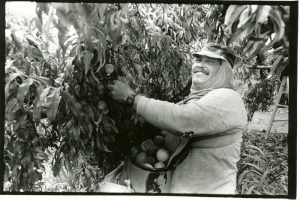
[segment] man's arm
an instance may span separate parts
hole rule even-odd
[[[164,101],[155,100],[141,96],[137,96],[134,103],[134,107],[139,115],[147,121],[157,127],[171,132],[175,134],[180,134],[191,131],[198,135],[208,135],[226,131],[241,126],[245,126],[247,122],[246,119],[246,112],[242,101],[238,94],[235,91],[227,89],[220,89],[212,92],[199,100],[183,105],[178,105]]]

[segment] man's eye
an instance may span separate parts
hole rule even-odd
[[[209,63],[213,64],[217,64],[217,61],[215,60],[209,60]]]

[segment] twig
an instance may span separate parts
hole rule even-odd
[[[162,26],[164,26],[165,22],[164,17],[164,7],[162,5],[163,13],[163,22]]]
[[[137,3],[135,3],[136,9],[137,9],[137,13],[141,14],[139,12]]]

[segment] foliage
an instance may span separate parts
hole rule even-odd
[[[287,195],[288,191],[288,160],[287,135],[282,133],[274,133],[265,139],[265,132],[252,131],[248,131],[243,133],[243,142],[241,150],[241,159],[239,162],[238,167],[239,171],[237,179],[237,192],[241,194],[270,195]]]
[[[243,98],[248,114],[248,121],[252,121],[251,120],[254,114],[254,112],[259,111],[266,111],[268,110],[270,106],[274,104],[274,99],[278,86],[278,82],[277,80],[273,78],[274,79],[267,79],[258,81],[258,82],[251,86],[249,90],[248,90]]]
[[[253,113],[260,110],[265,112],[273,103],[274,98],[277,94],[276,91],[278,83],[275,79],[280,80],[281,72],[283,68],[288,68],[288,54],[289,48],[288,29],[285,25],[289,20],[289,6],[272,6],[266,5],[262,6],[252,5],[230,5],[225,15],[224,26],[226,31],[225,33],[229,35],[227,43],[232,45],[233,50],[237,56],[235,72],[235,77],[241,80],[248,85],[248,92],[243,96],[248,113],[248,121],[252,120]],[[259,65],[270,66],[275,62],[279,55],[283,56],[282,62],[276,68],[271,76],[274,76],[270,79],[264,80],[270,73],[265,69],[255,70],[249,68],[254,68]]]
[[[36,9],[37,17],[32,22],[36,25],[29,26],[27,30],[18,30],[12,21],[7,22],[7,38],[6,87],[6,115],[7,129],[10,134],[6,134],[9,146],[5,146],[7,171],[6,179],[15,184],[8,191],[17,191],[22,188],[26,191],[34,190],[34,184],[40,180],[43,166],[42,162],[48,159],[44,157],[46,149],[55,148],[55,153],[51,163],[54,176],[58,176],[64,166],[70,176],[77,179],[71,181],[73,190],[78,190],[77,183],[87,184],[82,187],[90,192],[93,175],[86,173],[91,172],[87,167],[97,164],[106,175],[124,156],[131,144],[143,138],[138,129],[143,125],[138,121],[131,110],[112,101],[108,95],[107,84],[120,75],[127,77],[131,84],[137,91],[152,97],[167,100],[180,91],[187,82],[189,75],[190,44],[204,32],[198,32],[200,25],[197,20],[204,22],[203,16],[196,16],[196,12],[204,15],[206,10],[215,7],[210,5],[201,6],[175,5],[99,4],[68,4],[60,3],[46,4],[40,3]],[[21,140],[18,127],[25,120],[33,129],[31,137],[26,138],[22,146],[27,147],[28,151],[34,152],[32,141],[41,138],[43,142],[37,152],[44,152],[43,156],[29,155],[23,151],[24,155],[13,154],[9,156],[11,150],[20,152],[21,146],[17,142]],[[31,170],[26,167],[31,166],[33,170],[39,171],[39,175],[28,184],[17,175],[29,175]],[[107,74],[107,64],[113,65],[113,74]],[[19,166],[25,172],[8,171]],[[19,156],[18,160],[13,160],[14,155]],[[163,16],[157,13],[163,11]],[[79,175],[84,172],[84,178]],[[58,32],[57,38],[53,33]],[[42,128],[37,132],[38,127]],[[24,163],[25,158],[28,164]]]
[[[272,48],[277,42],[276,48],[280,47],[281,52],[286,54],[288,51],[288,35],[285,33],[287,29],[285,29],[285,22],[288,22],[289,18],[289,6],[272,6],[266,5],[262,6],[254,5],[230,5],[226,13],[224,25],[230,36],[230,41],[229,39],[228,44],[239,44],[239,42],[245,42],[243,49],[246,54],[248,54],[248,58],[254,57],[257,53],[266,51]]]
[[[6,109],[5,160],[6,169],[5,181],[13,184],[6,188],[7,191],[26,191],[39,190],[45,162],[51,160],[53,175],[57,177],[66,172],[71,191],[96,191],[95,185],[123,159],[132,145],[140,142],[149,135],[155,134],[156,130],[140,120],[131,109],[112,101],[106,86],[121,75],[130,80],[130,85],[138,92],[154,98],[176,102],[185,96],[177,96],[187,83],[190,76],[191,54],[201,48],[205,42],[216,42],[224,44],[231,40],[223,25],[226,18],[227,6],[218,5],[146,4],[37,3],[36,16],[33,20],[17,23],[11,18],[6,23],[6,36],[5,97]],[[233,49],[240,52],[240,60],[246,62],[246,55],[241,55],[244,46],[236,45]],[[48,150],[54,150],[52,158],[48,159]],[[231,32],[235,29],[233,23],[230,28]]]

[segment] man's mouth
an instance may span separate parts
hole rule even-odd
[[[208,75],[209,73],[205,70],[197,70],[193,73],[196,74],[203,74]]]

